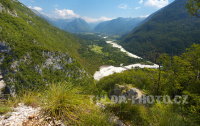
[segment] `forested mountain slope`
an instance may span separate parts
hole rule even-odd
[[[145,18],[124,18],[118,17],[120,18],[114,19],[110,21],[103,22],[99,24],[95,27],[93,31],[95,32],[99,32],[109,34],[123,34],[127,33],[131,31],[141,23],[144,19]]]
[[[147,22],[135,29],[120,42],[120,43],[123,47],[129,51],[141,56],[145,57],[149,59],[153,59],[156,50],[161,53],[167,53],[172,56],[174,55],[178,55],[184,52],[185,48],[187,48],[194,43],[200,43],[200,36],[199,38],[200,30],[200,19],[199,19],[195,17],[189,17],[189,13],[188,15],[187,10],[185,7],[186,3],[187,0],[177,0],[172,3],[164,8],[163,8],[157,12],[149,16],[151,17]]]
[[[79,39],[72,35],[59,29],[52,26],[48,22],[37,16],[28,8],[19,2],[15,0],[0,0],[0,52],[0,62],[3,78],[7,85],[8,86],[17,91],[26,88],[24,89],[38,88],[42,89],[46,84],[54,82],[67,81],[77,81],[76,77],[80,79],[86,77],[87,75],[85,71],[81,66],[79,62],[81,58],[77,51],[80,47]]]
[[[92,30],[92,29],[89,25],[84,19],[80,18],[77,18],[68,23],[66,25],[64,28],[64,30],[69,32],[72,33],[76,33],[87,32],[91,32]]]
[[[108,122],[108,114],[102,111],[89,102],[87,95],[97,92],[94,79],[89,75],[87,73],[80,64],[79,61],[83,61],[79,55],[78,50],[81,45],[78,41],[83,41],[70,34],[52,26],[48,22],[37,16],[28,8],[16,0],[0,0],[0,75],[3,74],[3,80],[0,77],[0,87],[3,81],[6,83],[6,87],[0,90],[4,95],[0,94],[0,125],[26,125],[30,122],[31,125],[38,125],[38,121],[42,125],[47,125],[48,123],[45,118],[48,116],[48,120],[52,120],[49,124],[57,125],[54,120],[59,120],[59,125],[112,125],[113,122]],[[32,120],[28,121],[29,116],[33,116],[25,110],[29,111],[30,106],[39,107],[38,112],[34,112],[34,118],[41,117],[41,121],[35,119],[36,123]],[[20,110],[16,108],[17,104],[21,106]],[[25,116],[20,113],[26,113],[26,116]],[[25,105],[25,109],[21,107]],[[11,115],[15,113],[14,117]]]

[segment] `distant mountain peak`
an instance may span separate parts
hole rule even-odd
[[[64,29],[65,30],[72,33],[88,32],[90,32],[92,31],[92,29],[89,25],[84,19],[80,18],[77,18],[67,24],[66,25]]]
[[[40,17],[44,19],[54,26],[66,31],[73,33],[86,32],[91,32],[92,30],[92,29],[89,25],[84,19],[80,18],[63,19],[54,19],[47,16],[33,9],[32,9],[35,14]]]
[[[100,32],[108,34],[125,34],[131,31],[136,27],[137,27],[142,21],[141,17],[140,19],[138,18],[132,18],[130,17],[128,18],[119,17],[115,19],[109,21],[103,22],[96,26],[93,31],[96,32]]]

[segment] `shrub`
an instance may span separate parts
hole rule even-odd
[[[79,106],[82,102],[83,97],[82,96],[78,94],[78,90],[75,87],[74,89],[71,83],[59,83],[57,84],[53,84],[49,85],[48,89],[45,90],[43,94],[43,99],[44,97],[42,104],[43,111],[44,111],[46,115],[53,117],[57,118],[55,119],[60,119],[70,121],[75,121],[77,118],[77,113],[79,112],[80,108]]]

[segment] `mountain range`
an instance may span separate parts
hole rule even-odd
[[[136,27],[142,23],[145,18],[124,18],[120,17],[109,21],[106,21],[98,23],[87,23],[84,19],[80,18],[62,19],[54,19],[42,14],[37,11],[33,9],[33,12],[38,16],[44,19],[54,26],[63,30],[67,31],[71,33],[92,32],[98,32],[103,33],[116,35],[121,34],[125,34],[130,32]]]
[[[66,24],[66,27],[65,25],[64,30],[69,32],[72,33],[76,33],[87,32],[91,32],[92,30],[92,29],[89,25],[84,19],[80,18],[75,18],[74,20]]]
[[[113,35],[119,34],[123,34],[131,32],[134,28],[138,26],[145,18],[124,18],[120,17],[116,19],[114,19],[110,21],[103,22],[99,24],[94,28],[93,32],[99,32],[109,34],[115,34]]]
[[[51,17],[44,15],[46,14],[42,14],[37,11],[33,9],[31,10],[38,16],[44,19],[52,25],[60,29],[67,31],[71,33],[76,33],[87,32],[91,32],[92,30],[91,26],[83,19],[81,18],[75,18],[65,19],[61,19],[49,18]]]
[[[184,50],[194,43],[200,43],[200,36],[199,38],[200,30],[200,21],[198,18],[194,17],[190,17],[185,7],[187,2],[187,0],[175,0],[174,2],[156,12],[151,15],[145,20],[143,24],[136,28],[130,33],[125,37],[123,39],[120,43],[124,48],[131,52],[149,59],[153,59],[153,58],[156,54],[157,53],[166,53],[172,56],[174,55],[178,55],[184,52]]]

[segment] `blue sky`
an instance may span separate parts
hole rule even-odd
[[[161,8],[169,4],[175,0],[19,0],[20,2],[24,4],[28,7],[36,10],[51,17],[52,18],[60,18],[64,19],[78,17],[85,19],[88,23],[92,23],[109,20],[119,17],[146,17]]]

